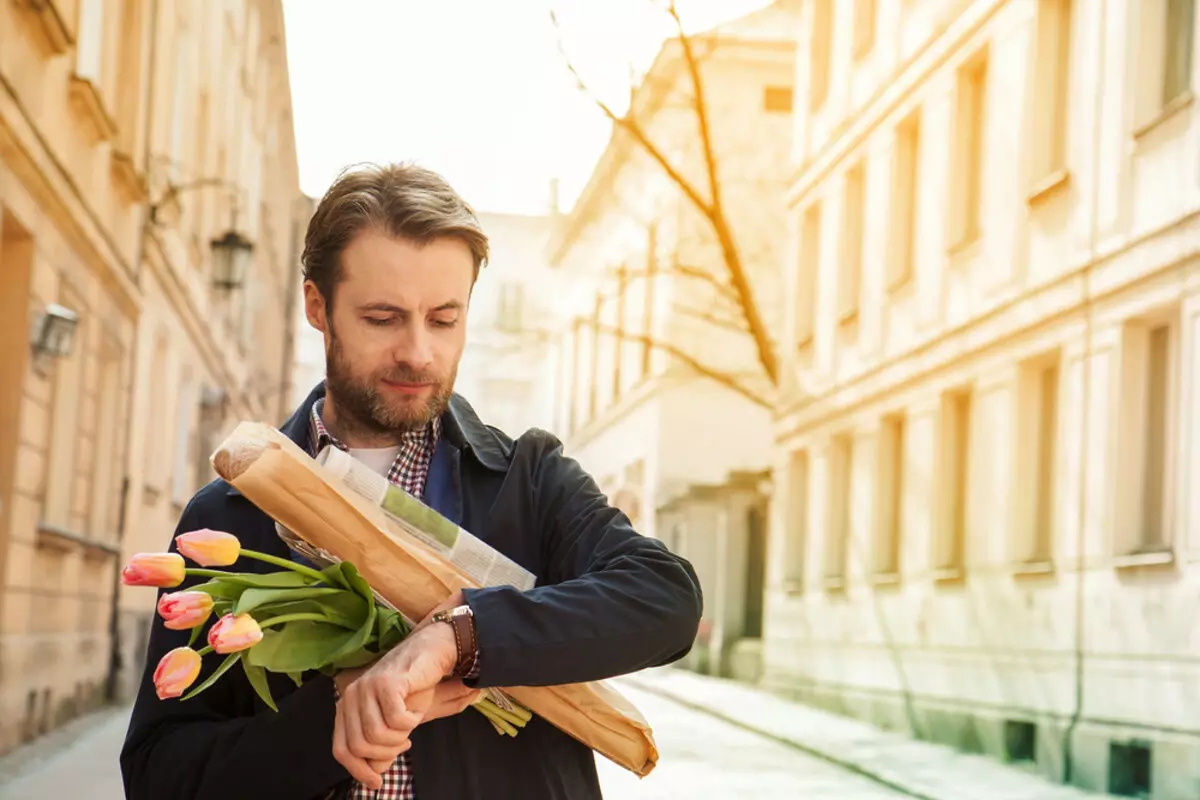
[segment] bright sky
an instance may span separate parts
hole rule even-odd
[[[583,187],[608,138],[610,127],[602,113],[578,91],[563,62],[548,11],[558,10],[566,51],[598,93],[619,110],[627,99],[631,64],[645,70],[672,26],[657,0],[283,0],[302,191],[319,197],[342,166],[359,161],[414,160],[440,172],[479,210],[539,213],[546,211],[551,178],[561,179],[560,204],[567,209]],[[765,0],[680,0],[681,14],[690,30],[703,29],[770,4]]]

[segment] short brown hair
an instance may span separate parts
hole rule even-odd
[[[424,244],[443,237],[457,238],[468,246],[473,256],[475,278],[488,259],[489,244],[474,211],[442,176],[431,170],[409,163],[386,164],[361,164],[344,169],[323,196],[308,224],[301,262],[305,279],[313,282],[327,302],[331,302],[334,290],[341,277],[341,254],[354,236],[362,230],[372,228],[393,236]]]

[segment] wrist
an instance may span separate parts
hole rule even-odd
[[[453,655],[453,661],[447,675],[462,678],[471,674],[475,668],[478,649],[473,612],[468,605],[463,604],[455,607],[441,610],[432,615],[433,628],[441,630],[443,636],[449,636]]]

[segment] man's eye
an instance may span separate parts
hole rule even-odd
[[[453,328],[457,324],[457,320],[434,320],[433,323],[436,327],[448,329]]]
[[[367,317],[366,320],[370,325],[382,327],[392,324],[393,318],[375,318]]]

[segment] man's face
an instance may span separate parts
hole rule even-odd
[[[343,432],[378,438],[422,427],[447,409],[465,340],[466,316],[474,275],[474,261],[468,245],[454,238],[443,238],[421,245],[368,229],[357,234],[341,255],[341,274],[331,308],[311,281],[304,286],[308,322],[325,334],[327,392]]]

